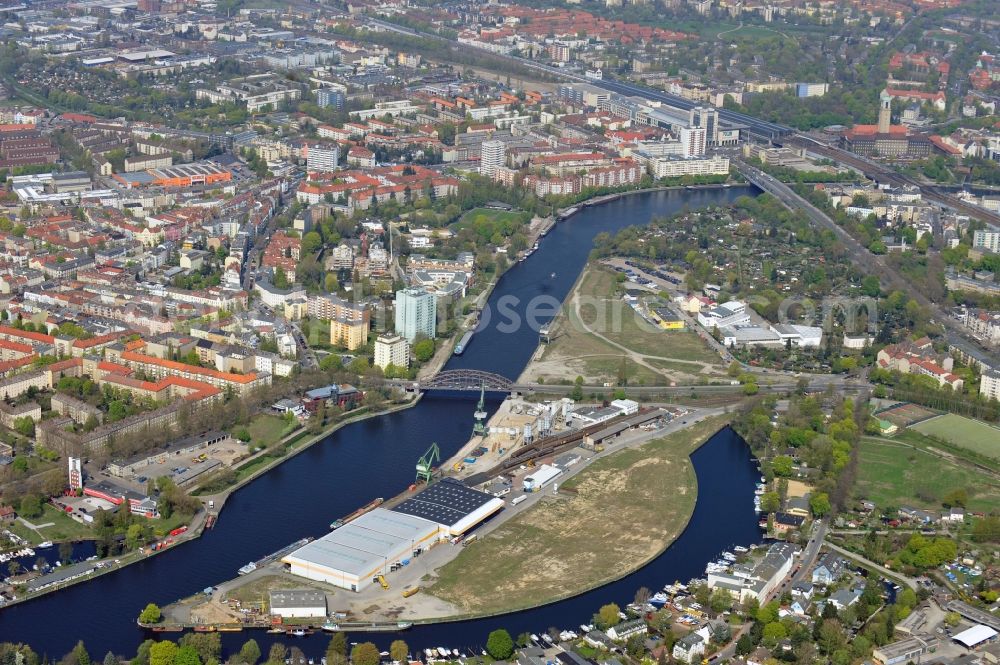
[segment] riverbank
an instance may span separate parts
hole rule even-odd
[[[602,265],[589,262],[575,283],[559,313],[550,325],[546,342],[541,342],[517,382],[522,384],[572,381],[581,375],[586,385],[620,385],[623,378],[627,385],[694,385],[727,379],[719,355],[691,330],[667,330],[653,324],[620,296],[616,273]],[[651,291],[648,297],[654,302],[658,295]],[[644,300],[636,306],[645,308]]]
[[[529,510],[514,517],[468,547],[434,573],[425,592],[454,606],[459,613],[434,620],[460,620],[518,611],[563,600],[623,578],[663,553],[687,527],[697,500],[697,480],[689,456],[729,421],[723,413],[634,448],[627,448],[598,459]],[[419,623],[427,619],[413,617]]]
[[[155,550],[148,547],[103,559],[86,562],[91,565],[91,572],[82,574],[33,594],[22,596],[1,606],[0,610],[40,598],[98,578],[107,574],[175,549],[181,545],[199,538],[206,531],[209,514],[218,519],[227,499],[237,490],[331,435],[346,425],[412,408],[420,401],[422,394],[418,394],[407,402],[374,412],[369,412],[335,422],[309,439],[303,436],[303,441],[289,450],[287,454],[260,468],[224,491],[199,497],[207,507],[210,501],[214,501],[214,508],[210,510],[206,508],[195,514],[186,531],[171,538],[171,545]],[[288,434],[283,441],[304,434],[300,429]]]
[[[624,197],[640,194],[652,193],[666,191],[689,190],[726,189],[735,186],[744,186],[746,182],[728,182],[720,183],[689,185],[665,185],[639,189],[627,190],[596,196],[557,210],[555,214],[555,220],[562,221],[568,219],[586,208],[614,201]]]

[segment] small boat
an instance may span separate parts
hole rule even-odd
[[[45,541],[36,546],[38,547],[36,548],[42,549],[49,548],[53,546],[53,543],[50,541]]]
[[[251,562],[238,569],[238,574],[242,576],[250,573],[256,570],[257,567],[255,562]]]
[[[446,658],[450,657],[450,650],[442,647],[438,647],[437,652],[441,657]]]
[[[736,546],[733,548],[735,552],[742,553],[748,552],[749,551],[747,547],[741,546]]]
[[[553,271],[550,275],[550,279],[555,279],[556,277],[556,273],[554,272]]]
[[[327,622],[322,625],[322,630],[326,632],[338,632],[340,629],[339,624]]]
[[[424,649],[424,653],[425,657],[429,660],[434,658],[436,656],[436,652],[429,648],[425,648],[427,649]]]
[[[403,621],[399,621],[398,623],[397,621],[397,629],[401,630],[405,630],[410,628],[413,626],[412,622]]]
[[[287,635],[295,637],[304,637],[313,633],[312,630],[300,628],[290,629],[286,632]]]
[[[268,634],[283,634],[285,631],[285,629],[280,627],[276,627],[269,629],[265,632]]]

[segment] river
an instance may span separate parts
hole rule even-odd
[[[476,400],[465,397],[427,396],[414,408],[346,426],[233,494],[227,502],[216,527],[195,540],[147,560],[62,591],[0,611],[0,641],[24,642],[56,659],[71,649],[82,638],[95,659],[110,651],[131,658],[140,641],[152,636],[137,627],[134,620],[148,601],[163,605],[234,577],[239,567],[303,537],[323,535],[332,521],[376,497],[392,497],[414,480],[416,460],[436,441],[445,460],[469,440]],[[746,446],[732,430],[724,430],[693,455],[699,486],[697,506],[687,529],[669,549],[644,568],[618,582],[556,604],[495,618],[417,627],[401,635],[414,650],[431,646],[478,647],[494,627],[505,627],[514,634],[557,626],[567,629],[587,621],[603,602],[629,603],[639,585],[652,589],[702,573],[705,563],[730,545],[755,543],[760,536],[752,506],[753,485],[757,474]],[[727,189],[674,190],[635,195],[588,209],[555,226],[530,259],[509,269],[491,296],[489,305],[506,302],[508,316],[494,316],[474,338],[465,354],[452,358],[446,368],[477,368],[517,378],[537,346],[537,331],[525,324],[505,333],[511,313],[523,317],[526,304],[538,295],[563,300],[586,262],[594,236],[691,208],[727,204],[739,196],[757,192],[747,186]],[[254,631],[223,635],[227,653],[253,636],[266,653],[273,636]],[[311,657],[321,656],[329,637],[318,635],[293,641]],[[394,635],[357,634],[351,640],[373,639],[385,649]],[[490,399],[486,408],[492,415],[500,400]]]

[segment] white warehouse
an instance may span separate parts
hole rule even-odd
[[[530,474],[525,476],[523,480],[523,488],[524,492],[534,492],[541,489],[556,478],[563,473],[562,469],[547,464],[541,466]]]
[[[446,478],[431,485],[392,509],[377,508],[349,522],[345,525],[285,556],[281,561],[288,565],[292,574],[358,592],[380,575],[388,575],[394,568],[394,564],[408,565],[412,557],[436,544],[467,532],[503,508],[506,502],[489,494],[472,489],[453,479]]]

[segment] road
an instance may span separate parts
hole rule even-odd
[[[903,583],[915,590],[918,588],[919,584],[916,579],[885,567],[862,556],[828,542],[825,542],[826,547],[842,556],[855,562],[886,577]]]
[[[755,185],[779,199],[789,209],[798,208],[818,227],[831,231],[845,247],[850,259],[862,272],[880,277],[884,288],[906,292],[922,306],[934,314],[934,318],[950,333],[950,338],[975,349],[977,353],[992,359],[996,363],[1000,363],[992,350],[981,347],[973,335],[924,294],[912,288],[911,284],[885,261],[884,257],[873,254],[831,218],[800,196],[787,185],[737,158],[734,162],[742,175]]]
[[[793,576],[791,582],[792,585],[802,580],[810,571],[818,556],[826,536],[829,527],[827,519],[821,519],[814,524],[812,534],[808,543],[802,554],[800,565],[797,571]]]

